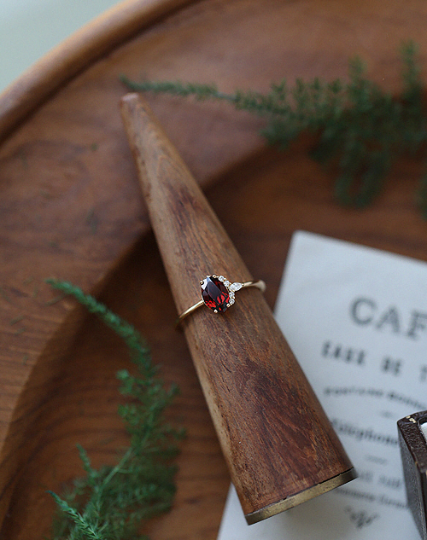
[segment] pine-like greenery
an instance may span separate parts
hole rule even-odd
[[[52,540],[125,540],[148,539],[137,534],[142,522],[151,517],[170,509],[175,492],[174,477],[177,467],[170,462],[178,452],[176,441],[184,434],[166,423],[164,417],[165,408],[170,404],[177,392],[176,386],[166,389],[151,361],[149,349],[136,329],[109,310],[105,306],[70,283],[53,280],[47,280],[50,285],[68,295],[72,295],[91,312],[95,314],[122,338],[128,347],[132,360],[138,368],[139,376],[133,376],[125,369],[116,374],[121,383],[120,392],[129,398],[125,405],[120,406],[119,412],[130,435],[130,446],[123,453],[118,463],[113,466],[104,466],[99,469],[92,468],[87,452],[79,445],[78,449],[86,476],[74,480],[73,488],[61,496],[51,493],[58,505],[58,512],[53,527]]]
[[[313,132],[319,135],[319,142],[312,156],[320,161],[337,163],[339,171],[335,186],[335,196],[342,204],[363,207],[370,203],[380,190],[394,161],[404,153],[415,153],[421,149],[426,156],[427,130],[427,116],[423,98],[423,88],[416,60],[417,47],[412,41],[402,45],[401,51],[403,66],[402,74],[403,88],[399,96],[391,95],[365,76],[365,67],[359,59],[351,60],[349,68],[349,78],[347,82],[339,79],[329,82],[316,78],[308,82],[298,78],[293,88],[289,89],[286,80],[271,85],[270,92],[264,94],[253,91],[238,91],[233,94],[220,93],[216,86],[189,83],[145,81],[141,83],[133,82],[122,76],[122,80],[130,90],[144,92],[167,93],[185,97],[192,96],[199,100],[213,99],[226,101],[234,105],[237,109],[251,112],[266,118],[267,123],[262,132],[269,143],[285,148],[303,132]],[[427,217],[427,175],[420,180],[419,201],[423,214]]]

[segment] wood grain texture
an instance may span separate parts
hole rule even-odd
[[[40,82],[50,95],[0,147],[0,365],[1,375],[0,414],[0,506],[4,514],[12,496],[3,535],[7,540],[39,538],[49,525],[52,506],[44,489],[60,490],[63,483],[82,472],[76,459],[70,459],[76,442],[86,444],[100,463],[114,452],[103,452],[106,431],[115,429],[116,395],[105,382],[113,368],[103,378],[102,361],[112,355],[120,366],[127,356],[95,327],[77,335],[75,356],[67,356],[67,334],[71,342],[80,321],[70,300],[47,305],[55,296],[43,282],[49,276],[70,280],[91,292],[105,287],[110,305],[133,320],[159,351],[159,360],[173,379],[176,374],[183,387],[184,408],[180,410],[190,429],[189,452],[182,455],[177,506],[171,514],[152,525],[153,538],[176,539],[178,529],[182,538],[215,538],[226,492],[227,474],[219,465],[210,475],[209,460],[222,464],[216,440],[183,347],[177,344],[174,332],[166,333],[175,316],[165,310],[166,282],[152,289],[137,279],[151,283],[153,269],[147,262],[156,258],[155,248],[135,243],[150,227],[117,106],[125,90],[117,79],[123,73],[133,78],[215,81],[224,92],[240,88],[266,89],[272,79],[320,76],[328,78],[346,75],[348,58],[357,53],[367,60],[370,75],[392,92],[400,86],[397,50],[402,40],[411,38],[420,44],[420,64],[425,73],[427,7],[423,0],[366,0],[357,3],[313,0],[297,2],[239,0],[233,3],[211,0],[196,4],[152,22],[133,38],[92,64],[72,79],[57,65],[58,84],[54,93],[48,80]],[[394,169],[383,194],[372,207],[361,212],[337,207],[332,198],[333,173],[327,173],[306,157],[313,141],[307,139],[284,155],[260,151],[265,143],[255,134],[263,122],[226,106],[150,96],[150,104],[192,172],[203,184],[223,180],[208,197],[253,274],[268,280],[267,301],[273,306],[292,230],[301,228],[427,260],[427,228],[416,209],[414,199],[415,183],[423,171],[421,163],[403,161]],[[133,262],[121,267],[120,281],[111,281],[111,270],[134,248]],[[66,393],[58,390],[64,365],[70,370]],[[21,79],[24,91],[31,93],[30,79]],[[82,367],[96,366],[85,381]],[[87,419],[78,412],[82,410],[92,411]]]
[[[264,276],[269,285],[265,295],[270,308],[274,305],[292,233],[297,228],[331,236],[427,261],[427,226],[413,207],[413,189],[424,164],[403,160],[394,170],[387,188],[373,206],[362,211],[342,208],[333,201],[331,186],[333,178],[307,157],[313,141],[305,139],[285,153],[265,150],[228,171],[207,192],[207,197],[241,255],[256,276]],[[216,540],[229,482],[229,476],[182,333],[173,330],[176,311],[161,260],[151,233],[137,245],[110,278],[100,299],[140,329],[151,345],[155,361],[162,365],[162,374],[168,382],[175,381],[181,386],[181,396],[171,412],[173,420],[186,427],[188,434],[178,461],[180,468],[177,497],[172,511],[148,524],[143,530],[155,540]],[[86,319],[84,327],[76,334],[75,345],[60,364],[61,368],[52,392],[45,395],[43,414],[33,426],[33,433],[38,434],[38,443],[19,475],[2,532],[4,539],[25,540],[48,534],[54,504],[45,489],[60,490],[75,477],[83,474],[75,446],[78,442],[87,448],[95,465],[114,462],[115,449],[126,442],[126,435],[119,424],[116,411],[120,400],[114,375],[116,370],[129,367],[127,353],[122,343],[97,321]],[[223,205],[224,198],[232,205],[233,213]]]
[[[207,309],[199,309],[182,323],[192,356],[231,476],[247,519],[263,516],[268,508],[351,470],[352,465],[259,290],[252,288],[239,292],[234,305],[223,314],[216,315]],[[245,282],[253,279],[247,268],[202,192],[145,101],[136,94],[129,94],[122,99],[122,113],[151,220],[179,314],[200,300],[200,280],[212,274],[223,275],[232,282]]]

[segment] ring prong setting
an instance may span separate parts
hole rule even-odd
[[[216,314],[223,313],[234,304],[236,300],[235,296],[236,292],[243,288],[254,287],[258,288],[261,292],[265,292],[265,284],[262,280],[242,282],[229,282],[224,276],[213,274],[200,281],[202,297],[201,300],[183,312],[177,319],[176,326],[180,324],[184,318],[200,307],[204,305]]]

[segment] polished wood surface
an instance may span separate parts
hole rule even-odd
[[[251,87],[264,91],[271,80],[319,75],[329,78],[346,75],[348,57],[359,54],[367,60],[371,76],[391,90],[398,89],[400,64],[396,52],[402,40],[412,38],[420,44],[420,66],[425,67],[427,8],[423,0],[343,2],[214,1],[196,3],[161,19],[86,69],[59,89],[4,141],[0,149],[1,290],[0,331],[1,392],[0,399],[0,467],[1,507],[5,518],[2,534],[7,539],[39,538],[47,530],[53,505],[45,489],[57,490],[81,471],[74,446],[78,442],[87,446],[97,464],[114,458],[114,449],[125,439],[114,413],[118,402],[114,372],[126,363],[126,350],[96,322],[86,319],[70,300],[49,304],[57,296],[43,282],[49,276],[70,280],[88,291],[101,291],[111,307],[137,324],[149,340],[168,380],[176,380],[183,389],[173,414],[189,431],[180,460],[177,502],[173,512],[149,525],[154,538],[215,538],[228,484],[226,470],[182,336],[172,330],[175,311],[153,240],[148,231],[148,219],[117,106],[125,90],[117,79],[121,72],[136,79],[143,77],[217,82],[222,91]],[[252,274],[268,281],[266,300],[273,307],[291,233],[301,228],[427,260],[427,226],[416,210],[414,194],[422,163],[399,162],[379,199],[366,211],[339,208],[332,199],[333,172],[327,173],[306,156],[313,142],[307,138],[282,155],[266,149],[256,132],[263,122],[228,106],[149,96],[151,106],[195,177],[205,185],[212,183],[208,198]]]

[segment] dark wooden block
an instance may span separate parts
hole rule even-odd
[[[421,425],[427,422],[427,411],[422,411],[408,416],[398,421],[399,442],[401,451],[408,504],[412,513],[418,529],[423,540],[427,540],[427,515],[426,511],[427,491],[427,441],[421,429]]]

